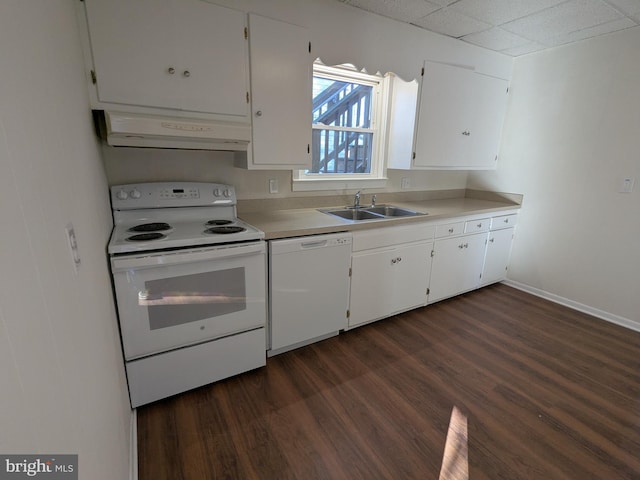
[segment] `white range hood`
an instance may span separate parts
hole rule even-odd
[[[210,150],[241,152],[247,152],[251,138],[251,128],[249,124],[213,121],[117,112],[104,111],[104,115],[99,111],[98,121],[100,125],[99,131],[108,144],[115,146]]]

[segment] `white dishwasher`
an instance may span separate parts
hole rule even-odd
[[[269,241],[269,310],[270,344],[269,357],[335,335],[347,326],[347,313],[349,297],[349,273],[352,238],[351,233],[336,233]]]

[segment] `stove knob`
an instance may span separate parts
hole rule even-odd
[[[117,198],[121,200],[126,200],[128,197],[128,193],[122,189],[118,191],[118,192],[116,195]]]
[[[141,194],[136,188],[129,193],[130,197],[134,199],[139,199],[141,196]]]
[[[219,197],[220,195],[220,190],[221,189],[218,188],[214,189],[213,194],[215,197]]]
[[[224,196],[226,197],[230,197],[231,195],[231,193],[229,189],[225,189],[223,193]]]

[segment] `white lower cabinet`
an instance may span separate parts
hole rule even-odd
[[[480,286],[484,286],[504,280],[506,277],[507,270],[510,259],[517,217],[516,213],[496,216],[491,218],[490,225],[490,232],[487,240],[486,251]]]
[[[487,285],[505,280],[510,257],[514,233],[514,227],[500,230],[490,232],[487,244],[484,266],[482,271],[481,286]]]
[[[431,251],[433,244],[433,227],[420,226],[378,229],[362,232],[354,232],[354,251],[352,255],[352,268],[350,302],[348,324],[349,328],[390,316],[397,313],[425,305],[431,264]]]
[[[459,237],[437,239],[434,243],[430,285],[430,290],[428,298],[429,303],[453,296],[479,287],[484,261],[487,233],[478,233]]]

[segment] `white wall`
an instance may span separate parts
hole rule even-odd
[[[392,71],[407,80],[418,77],[424,60],[434,60],[474,66],[480,71],[503,78],[510,78],[512,63],[511,58],[463,42],[357,9],[334,0],[210,0],[215,3],[297,24],[309,28],[313,55],[319,57],[327,64],[352,63],[373,73]],[[240,199],[286,196],[309,196],[318,193],[291,192],[291,173],[282,171],[250,172],[234,168],[227,153],[179,152],[106,148],[105,163],[109,184],[117,184],[141,181],[194,180],[228,182],[235,185]],[[467,171],[454,172],[416,172],[389,170],[387,187],[374,191],[399,192],[402,177],[410,177],[411,190],[465,189],[467,181]],[[268,183],[269,178],[278,178],[281,191],[276,195],[269,194]],[[344,194],[346,191],[320,192],[320,194]]]
[[[469,187],[523,193],[524,199],[509,275],[510,279],[590,307],[637,323],[634,328],[640,328],[640,90],[640,27],[626,31],[516,59],[511,87],[511,95],[497,171],[470,174]],[[623,176],[636,177],[636,190],[630,194],[617,193],[618,183]]]
[[[0,453],[79,453],[80,478],[109,480],[129,478],[130,414],[105,249],[111,225],[105,174],[92,130],[73,0],[3,0],[0,4],[0,216],[2,227],[2,246],[0,256]],[[73,269],[64,228],[71,221],[75,227],[82,263],[77,275]]]

